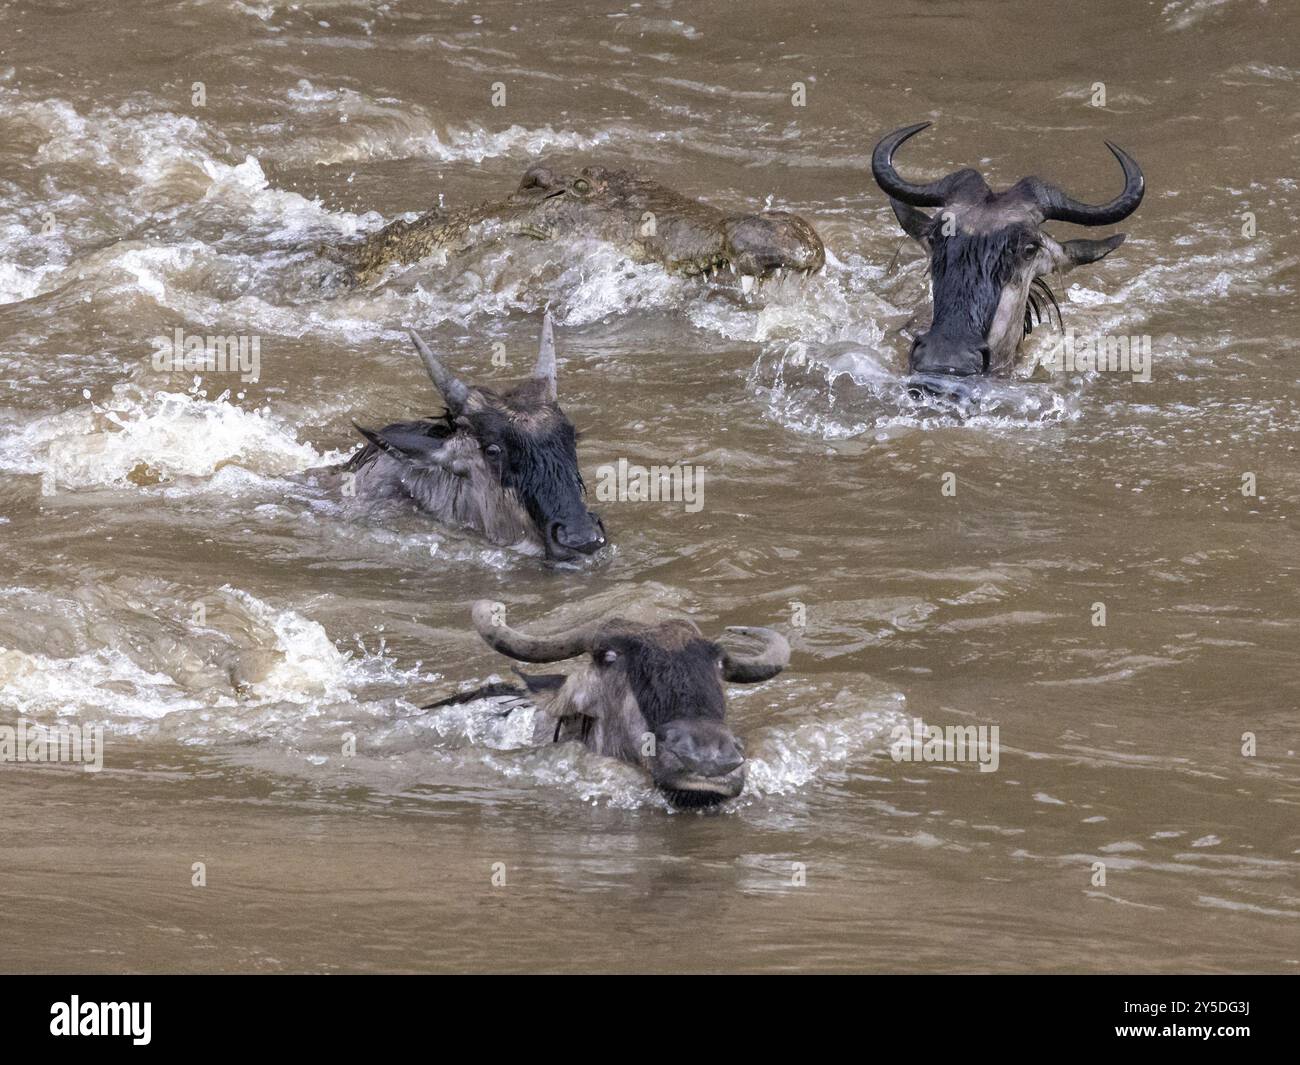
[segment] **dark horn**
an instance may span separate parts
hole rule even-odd
[[[525,634],[511,628],[505,623],[505,605],[487,600],[478,600],[472,606],[472,619],[478,633],[495,650],[518,660],[533,663],[552,662],[574,657],[589,650],[592,638],[601,626],[601,622],[594,621],[564,633],[548,636],[536,636]]]
[[[756,654],[747,655],[725,651],[723,662],[724,677],[727,681],[735,683],[756,683],[767,680],[781,672],[789,664],[790,648],[785,637],[770,628],[731,626],[726,630],[764,640],[764,648]]]
[[[445,400],[453,413],[458,413],[466,404],[470,395],[470,389],[446,369],[421,338],[414,330],[407,330],[432,381]]]
[[[872,158],[872,171],[877,184],[890,196],[908,205],[916,207],[935,207],[944,205],[950,181],[947,177],[925,185],[919,185],[908,182],[899,175],[893,164],[893,156],[898,147],[911,137],[930,126],[931,122],[922,122],[896,130],[882,138],[875,147]]]
[[[1044,220],[1053,220],[1089,226],[1099,226],[1117,223],[1133,213],[1143,200],[1145,184],[1143,173],[1134,159],[1112,142],[1106,141],[1106,146],[1120,163],[1125,176],[1125,188],[1114,200],[1102,205],[1089,205],[1073,199],[1053,185],[1042,183],[1036,188],[1037,198],[1044,212]]]

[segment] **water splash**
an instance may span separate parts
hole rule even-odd
[[[131,383],[115,385],[109,399],[31,421],[0,441],[0,469],[43,477],[48,490],[132,485],[139,487],[175,482],[183,478],[208,479],[225,467],[235,465],[262,476],[277,476],[343,460],[343,452],[320,452],[298,439],[296,427],[268,407],[248,408],[232,403],[225,393],[213,400],[197,389],[188,393],[151,391]]]

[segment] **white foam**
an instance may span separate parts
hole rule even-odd
[[[312,702],[322,699],[331,703],[352,702],[354,697],[349,685],[353,678],[350,653],[341,652],[329,637],[322,625],[290,609],[276,609],[247,592],[228,587],[223,590],[242,606],[253,623],[268,627],[274,637],[270,669],[250,685],[255,698],[266,701]]]
[[[209,158],[202,161],[203,171],[211,181],[203,197],[209,201],[220,201],[224,207],[248,211],[250,219],[274,222],[275,226],[265,239],[289,239],[328,227],[341,239],[351,237],[375,223],[378,218],[373,212],[362,215],[325,209],[319,200],[310,200],[297,193],[273,188],[266,177],[259,160],[250,154],[240,164],[232,165]]]
[[[747,761],[746,793],[758,797],[769,794],[786,794],[810,783],[831,766],[844,763],[863,753],[882,746],[894,728],[907,722],[902,693],[894,693],[871,700],[864,708],[859,700],[842,695],[816,717],[793,725],[774,727],[759,734],[757,744]]]
[[[93,403],[33,421],[0,440],[0,469],[45,477],[48,488],[82,488],[176,481],[180,478],[207,478],[231,463],[263,475],[281,475],[343,460],[343,452],[320,452],[297,439],[295,428],[267,407],[248,410],[222,397],[212,400],[197,392],[148,391],[134,384],[119,384],[104,405]]]
[[[379,224],[379,215],[327,210],[319,201],[270,186],[259,160],[248,154],[240,162],[225,139],[197,117],[175,114],[142,97],[116,108],[90,107],[83,112],[61,99],[28,100],[15,90],[0,87],[0,137],[13,125],[23,138],[37,141],[34,162],[49,175],[41,187],[15,186],[6,206],[13,220],[0,228],[0,304],[29,299],[60,286],[71,273],[75,283],[94,287],[117,272],[125,275],[128,297],[141,291],[161,305],[187,314],[204,301],[189,297],[187,271],[215,272],[227,287],[258,275],[260,264],[243,255],[222,253],[191,237],[156,247],[141,240],[121,241],[121,237],[156,215],[159,207],[237,219],[251,240],[301,247],[303,259],[322,241],[346,240]],[[68,230],[97,249],[74,259],[68,243]],[[55,217],[51,233],[43,232],[48,215]]]
[[[48,289],[54,279],[62,273],[70,255],[68,245],[59,233],[46,234],[32,231],[29,227],[17,221],[0,224],[0,305],[29,299]]]
[[[487,159],[506,157],[533,158],[546,152],[583,152],[606,146],[623,134],[616,129],[582,133],[545,126],[530,128],[515,124],[503,130],[489,130],[477,124],[442,129],[423,107],[386,100],[376,100],[350,88],[318,86],[303,78],[286,94],[290,106],[301,115],[309,130],[313,121],[320,126],[320,132],[297,132],[268,153],[278,161],[300,164],[325,165],[357,162],[422,158],[443,162],[482,162]]]
[[[769,344],[750,370],[749,383],[766,401],[768,416],[792,431],[829,440],[852,438],[873,430],[879,432],[902,428],[930,430],[960,425],[976,428],[1039,429],[1080,417],[1081,409],[1077,399],[1079,380],[1058,379],[1045,384],[1022,379],[982,379],[972,386],[972,397],[962,401],[910,391],[886,345],[863,347],[853,344],[812,345],[795,342]],[[1033,358],[1026,359],[1023,368],[1026,372],[1033,366]]]
[[[102,648],[62,658],[0,648],[0,704],[26,716],[92,719],[105,715],[116,718],[154,720],[174,711],[201,708],[205,703],[182,692],[169,675],[144,669],[118,649]]]
[[[567,296],[568,312],[565,318],[565,325],[576,326],[639,308],[668,308],[680,302],[683,294],[681,279],[675,278],[658,264],[635,264],[611,245],[594,241],[574,260],[579,264],[561,280],[572,284]]]
[[[158,597],[149,608],[170,619],[174,638],[139,639],[129,625],[107,625],[97,619],[106,607],[129,621],[116,594],[91,593],[87,602],[65,599],[52,604],[44,594],[24,589],[4,589],[3,597],[34,607],[57,611],[63,622],[61,632],[80,646],[65,655],[45,654],[34,642],[25,649],[0,647],[0,704],[37,719],[53,716],[91,721],[112,717],[116,734],[139,733],[166,717],[168,732],[180,742],[203,745],[254,732],[286,744],[334,742],[334,721],[312,724],[319,711],[328,707],[359,726],[370,715],[390,713],[365,698],[373,690],[402,690],[439,681],[440,674],[423,672],[419,663],[401,668],[381,642],[378,650],[341,650],[322,624],[293,609],[276,607],[241,589],[225,586],[203,598],[208,615],[200,625],[191,618],[193,603]],[[160,596],[158,586],[127,592],[127,601]],[[108,641],[113,645],[85,648],[84,644]]]

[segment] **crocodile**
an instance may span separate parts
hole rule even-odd
[[[822,268],[826,259],[823,244],[813,227],[802,217],[788,212],[728,213],[628,170],[589,165],[574,173],[564,173],[541,161],[529,166],[516,190],[503,199],[456,210],[437,207],[410,221],[398,218],[360,243],[324,250],[328,256],[346,267],[351,282],[362,285],[375,279],[391,264],[413,264],[439,253],[456,253],[511,239],[555,241],[584,236],[611,242],[636,262],[657,262],[673,273],[700,278],[735,275],[747,292],[755,282],[790,271],[806,276]]]

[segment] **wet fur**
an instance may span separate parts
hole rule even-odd
[[[548,522],[580,523],[579,513],[585,516],[585,487],[579,471],[576,450],[577,432],[555,402],[544,400],[540,383],[530,379],[503,394],[476,388],[473,406],[457,419],[447,412],[435,417],[393,423],[372,434],[381,442],[364,444],[343,467],[357,475],[357,494],[372,497],[403,495],[445,523],[477,532],[496,545],[526,545],[541,551]],[[462,477],[428,460],[421,448],[425,440],[429,451],[463,460],[469,473]],[[484,450],[491,443],[502,447],[499,460],[490,459]]]
[[[522,704],[536,707],[535,743],[578,741],[594,753],[645,766],[642,750],[647,735],[674,720],[686,717],[703,717],[722,722],[726,712],[726,698],[718,664],[723,651],[718,644],[703,637],[692,623],[674,620],[649,626],[614,618],[604,626],[591,654],[570,674],[526,674],[517,670],[525,686],[499,683],[429,703],[430,708],[470,702],[480,698],[511,698],[507,713]],[[612,650],[619,654],[614,663],[604,663],[605,652]]]
[[[1013,366],[1021,341],[1055,311],[1057,324],[1064,329],[1060,305],[1044,276],[1050,272],[1062,273],[1081,263],[1097,261],[1122,243],[1122,234],[1105,241],[1074,240],[1059,244],[1031,220],[1015,218],[1015,208],[998,206],[999,196],[994,195],[983,203],[952,206],[957,216],[956,232],[944,236],[943,213],[932,216],[894,202],[895,211],[906,232],[920,243],[929,256],[934,308],[929,333],[934,340],[952,342],[957,346],[986,342],[992,350],[984,372],[1005,373]],[[1028,255],[1031,246],[1037,246],[1037,252]]]
[[[936,302],[933,329],[942,332],[950,329],[959,335],[971,331],[982,337],[987,336],[1004,289],[1017,276],[1016,259],[1025,243],[1034,238],[1033,230],[1021,230],[966,234],[959,231],[948,238],[937,234],[938,228],[931,238],[931,273]]]
[[[690,622],[670,621],[647,627],[615,618],[606,625],[590,656],[559,688],[537,700],[539,709],[567,725],[560,733],[563,738],[574,738],[575,728],[584,734],[587,747],[597,753],[644,765],[642,750],[646,735],[677,718],[702,717],[723,721],[727,704],[717,663],[722,652],[716,644],[703,638]],[[615,651],[618,657],[611,664],[604,661],[606,651]]]

